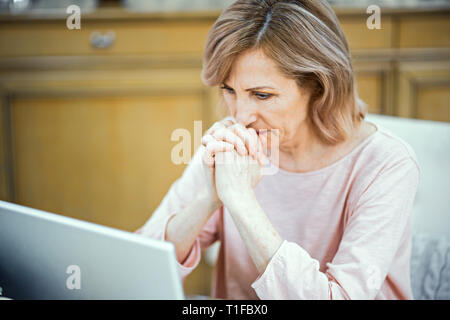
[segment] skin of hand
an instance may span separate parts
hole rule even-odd
[[[202,139],[202,144],[206,149],[202,160],[202,164],[206,180],[206,189],[207,195],[214,204],[222,200],[218,194],[215,173],[217,160],[215,158],[216,154],[236,150],[242,156],[248,156],[246,161],[250,163],[248,168],[252,168],[252,176],[250,184],[253,188],[261,178],[261,169],[260,167],[264,165],[265,157],[263,150],[263,144],[254,129],[247,129],[241,125],[236,123],[230,119],[226,118],[217,122],[207,131]],[[234,160],[230,165],[235,164],[234,169],[238,166]],[[244,159],[240,159],[240,163]]]
[[[240,155],[234,150],[230,151],[220,152],[215,155],[215,183],[218,196],[224,205],[228,207],[235,207],[241,202],[249,198],[249,195],[253,193],[253,188],[255,187],[262,177],[262,170],[260,163],[253,158],[247,155]]]
[[[217,194],[215,180],[215,174],[214,157],[217,152],[233,151],[234,145],[221,141],[213,140],[207,145],[201,161],[203,175],[205,179],[204,183],[198,182],[198,189],[195,197],[192,202],[170,218],[167,224],[164,238],[171,242],[175,245],[177,260],[182,264],[191,250],[196,238],[210,217],[219,207],[223,205]],[[226,121],[214,124],[214,128],[223,127],[230,124]]]
[[[256,130],[252,128],[247,129],[242,125],[229,118],[224,119],[215,123],[206,133],[202,139],[202,145],[208,148],[208,144],[215,141],[222,141],[233,145],[236,151],[241,155],[250,155],[262,165],[264,165],[265,157],[263,146],[263,140],[260,140]],[[213,166],[213,159],[209,158],[208,165]],[[215,153],[221,151],[216,151]]]
[[[208,139],[209,134],[217,129],[222,128],[229,126],[231,121],[224,119],[224,120],[217,122],[207,131],[205,135],[202,139],[203,145],[205,149],[201,163],[203,172],[205,177],[205,188],[203,192],[206,198],[215,206],[221,203],[216,190],[215,175],[215,163],[214,158],[216,153],[221,152],[230,151],[234,149],[234,145],[225,141],[220,141],[213,139]],[[205,142],[207,139],[208,143]]]

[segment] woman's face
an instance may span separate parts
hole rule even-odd
[[[248,128],[254,128],[257,132],[261,129],[279,129],[279,136],[280,148],[294,147],[307,125],[307,112],[310,95],[308,91],[299,88],[295,80],[288,78],[281,73],[273,61],[264,55],[262,51],[253,50],[242,53],[235,61],[229,76],[222,85],[223,96],[231,115],[240,123]]]

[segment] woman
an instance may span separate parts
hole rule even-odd
[[[264,0],[239,0],[226,9],[214,24],[207,39],[202,79],[209,86],[221,85],[223,99],[232,117],[215,124],[203,137],[201,146],[180,179],[175,182],[149,221],[137,232],[146,236],[172,242],[175,246],[181,275],[183,279],[199,264],[201,251],[219,239],[221,243],[213,284],[213,297],[232,299],[411,299],[409,263],[411,247],[411,212],[419,179],[419,168],[414,153],[408,145],[392,134],[364,120],[364,111],[357,97],[348,46],[334,13],[325,1],[309,0],[286,1]],[[276,164],[278,171],[273,174],[261,175],[264,163]],[[265,129],[276,132],[271,140]],[[278,151],[267,154],[266,149]]]

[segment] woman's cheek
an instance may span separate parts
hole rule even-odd
[[[264,99],[261,104],[264,109],[269,112],[277,114],[286,110],[285,105],[282,100],[275,96],[274,96],[264,101]]]
[[[231,98],[227,95],[224,95],[223,97],[225,104],[229,111],[232,116],[235,116],[235,110],[234,105]]]

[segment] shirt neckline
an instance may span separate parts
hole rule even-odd
[[[306,176],[320,174],[324,172],[332,169],[353,156],[357,152],[362,148],[368,144],[379,134],[381,129],[377,124],[365,120],[376,127],[376,131],[367,137],[347,154],[343,157],[339,159],[331,164],[325,167],[318,169],[310,171],[304,172],[295,172],[287,171],[278,167],[277,169],[281,174],[291,176]]]

